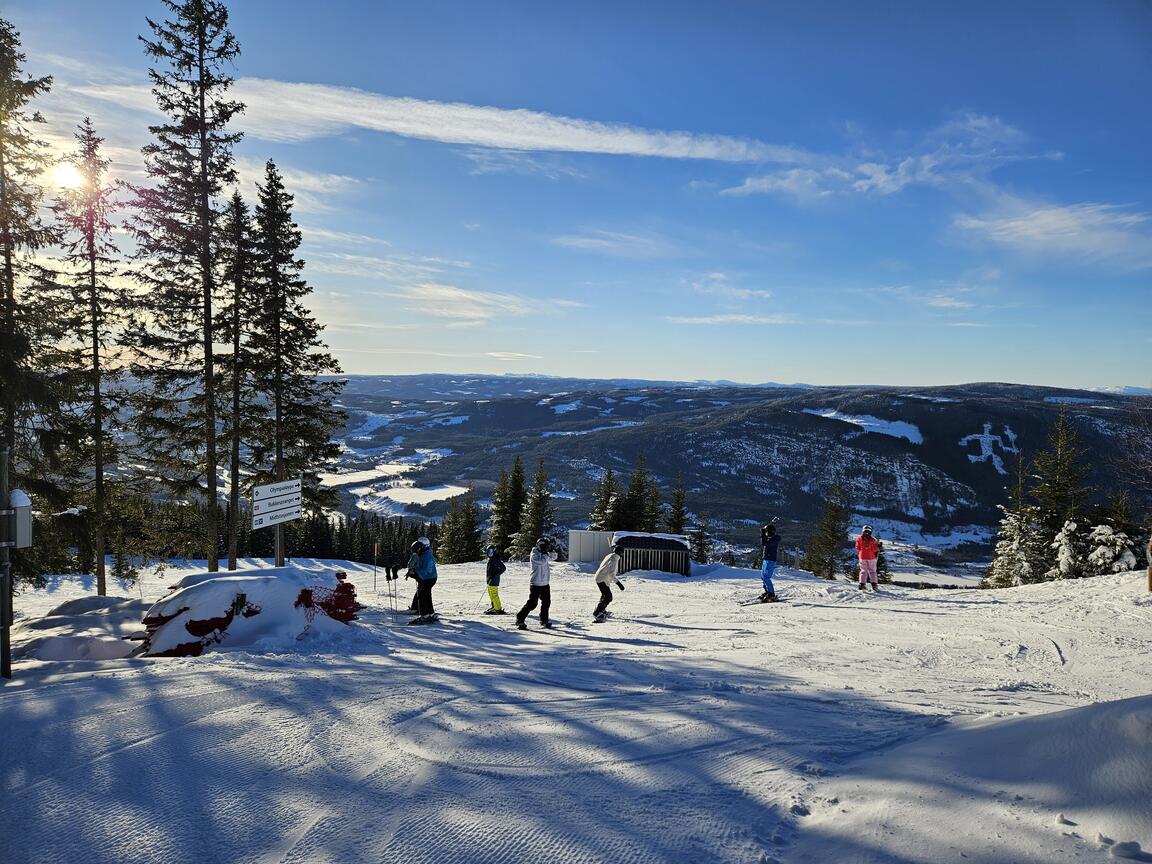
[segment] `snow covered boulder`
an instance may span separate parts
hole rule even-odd
[[[183,578],[174,588],[174,592],[151,607],[143,620],[148,634],[141,652],[149,656],[197,656],[212,646],[273,648],[293,645],[303,637],[340,635],[362,606],[356,601],[355,590],[342,571],[310,571],[288,567],[226,573],[196,573]]]

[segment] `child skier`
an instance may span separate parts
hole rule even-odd
[[[486,569],[486,578],[487,590],[492,605],[483,614],[507,614],[502,607],[499,595],[500,575],[506,571],[506,566],[499,552],[495,546],[488,546],[486,552],[488,557]]]
[[[594,612],[593,623],[602,623],[608,617],[607,606],[613,601],[613,595],[608,583],[614,583],[620,590],[624,590],[624,585],[618,580],[622,549],[621,545],[616,545],[604,558],[595,573],[595,582],[601,593],[601,599]]]
[[[530,592],[529,599],[517,614],[516,621],[518,629],[527,630],[526,619],[528,615],[539,603],[540,607],[539,617],[541,626],[545,628],[552,628],[549,619],[550,595],[550,562],[558,559],[558,554],[551,550],[551,543],[545,538],[540,538],[530,554],[531,571]]]
[[[872,526],[865,525],[854,544],[858,554],[859,562],[859,590],[866,590],[866,583],[871,580],[873,591],[878,591],[877,557],[882,544],[872,536]]]
[[[767,524],[762,527],[761,537],[763,558],[761,574],[764,590],[759,598],[761,602],[777,602],[778,598],[775,592],[772,577],[778,563],[778,549],[780,538],[776,531],[775,525]]]

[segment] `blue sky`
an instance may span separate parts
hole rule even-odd
[[[1143,2],[1058,3],[793,2],[370,3],[232,2],[232,28],[241,44],[235,92],[249,107],[235,125],[247,133],[237,152],[246,190],[273,157],[296,195],[316,310],[346,371],[356,373],[479,372],[825,383],[941,384],[996,380],[1068,386],[1152,385],[1152,175],[1152,7]],[[29,74],[54,74],[55,88],[41,106],[61,147],[78,118],[90,113],[124,176],[134,177],[152,108],[140,42],[145,16],[163,16],[159,1],[15,0],[3,12],[23,34]]]

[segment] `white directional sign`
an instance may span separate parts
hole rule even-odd
[[[290,480],[254,487],[252,508],[253,518],[252,529],[270,526],[297,519],[302,517],[301,498],[301,479]]]

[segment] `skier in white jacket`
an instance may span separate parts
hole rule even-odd
[[[550,562],[558,559],[558,554],[551,549],[551,543],[545,538],[540,538],[530,554],[531,572],[530,595],[526,604],[517,614],[516,619],[517,627],[522,630],[527,629],[526,622],[527,616],[539,603],[540,607],[539,617],[541,626],[548,629],[552,626],[549,620],[550,594]]]
[[[621,557],[622,549],[621,545],[616,545],[602,560],[595,574],[595,581],[601,593],[601,599],[594,612],[593,623],[602,623],[607,617],[607,607],[614,598],[609,583],[613,583],[622,591],[624,587],[618,578],[620,566],[622,562]]]

